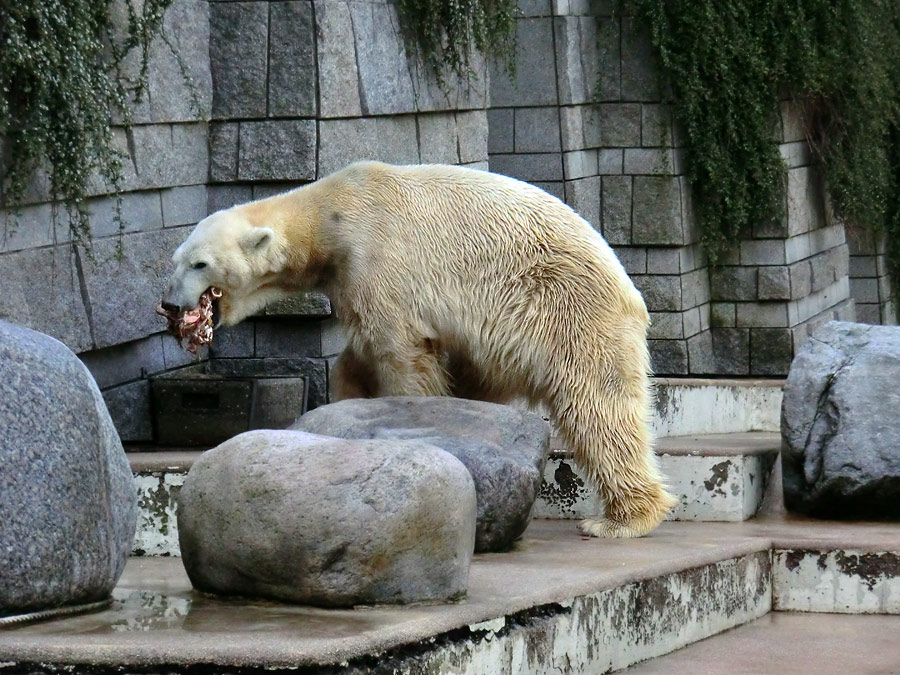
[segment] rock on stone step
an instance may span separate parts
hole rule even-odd
[[[820,517],[835,518],[900,518],[900,389],[897,384],[900,371],[900,327],[866,325],[846,322],[830,322],[816,331],[800,349],[793,362],[785,385],[782,415],[784,502],[789,509]]]
[[[123,571],[135,531],[136,501],[129,464],[100,392],[86,367],[65,345],[44,334],[0,320],[0,616],[97,601],[108,597]]]
[[[329,607],[453,600],[465,594],[475,535],[475,489],[468,471],[454,456],[420,441],[341,440],[295,431],[258,430],[241,434],[202,455],[192,466],[179,495],[178,525],[181,553],[188,574],[196,589],[221,594],[264,598]]]
[[[497,404],[446,397],[385,397],[373,399],[353,399],[319,407],[301,417],[291,428],[341,438],[419,440],[438,447],[456,456],[472,474],[478,499],[478,519],[475,552],[507,551],[528,525],[534,503],[540,488],[549,446],[550,428],[538,415]]]

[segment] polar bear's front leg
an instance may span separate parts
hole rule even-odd
[[[371,398],[377,396],[379,388],[376,371],[372,364],[368,362],[355,350],[348,345],[340,355],[329,373],[330,402],[354,398]]]

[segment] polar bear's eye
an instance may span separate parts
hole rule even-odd
[[[202,261],[197,261],[199,262],[195,262],[192,266],[193,269],[198,270],[203,269],[207,267],[207,263]]]

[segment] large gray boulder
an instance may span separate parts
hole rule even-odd
[[[794,357],[785,386],[782,413],[784,495],[787,508],[820,517],[894,519],[900,518],[900,354],[900,328],[843,322],[830,322],[816,331]]]
[[[317,408],[301,417],[291,428],[334,437],[368,439],[415,439],[439,447],[459,458],[473,476],[478,500],[478,518],[475,552],[507,551],[530,523],[531,511],[541,485],[549,444],[550,426],[535,414],[496,404],[448,397],[387,397],[373,399],[351,399]]]
[[[100,392],[88,370],[66,346],[51,337],[0,320],[0,616],[101,600],[108,596],[121,575],[132,544],[136,519],[136,497],[131,470]]]
[[[256,430],[244,433],[203,454],[192,467],[179,494],[178,526],[182,561],[195,588],[213,593],[264,598],[329,607],[346,607],[365,604],[428,602],[452,600],[465,594],[474,542],[475,494],[472,480],[464,466],[450,454],[421,442],[375,441],[347,441],[293,431]]]

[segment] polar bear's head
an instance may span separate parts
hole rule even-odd
[[[219,325],[233,325],[260,309],[275,295],[267,285],[272,283],[283,269],[285,262],[278,236],[272,228],[253,225],[237,207],[217,212],[199,222],[187,238],[176,250],[172,259],[175,267],[162,299],[162,308],[174,312],[195,308],[199,303],[201,295],[213,286],[223,292],[216,304],[216,319]]]

